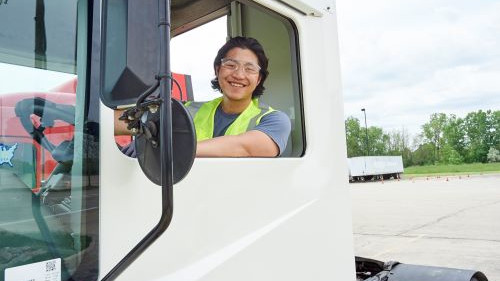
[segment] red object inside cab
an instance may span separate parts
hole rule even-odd
[[[34,192],[39,192],[42,181],[47,180],[58,163],[52,156],[51,152],[36,142],[23,126],[20,119],[16,114],[15,110],[16,106],[20,101],[39,98],[55,104],[70,105],[75,105],[76,99],[77,79],[75,78],[58,86],[47,92],[31,92],[6,94],[0,95],[0,143],[7,146],[17,144],[12,167],[5,164],[0,168],[12,169],[15,174],[25,182]],[[55,120],[53,125],[44,129],[43,133],[46,139],[56,147],[63,142],[72,140],[74,133],[74,125],[60,120]],[[189,75],[177,74],[173,73],[173,77],[178,83],[181,89],[174,83],[172,90],[172,97],[178,100],[184,101],[188,101],[193,99],[191,80]],[[131,136],[116,136],[115,140],[119,146],[127,146],[131,141]],[[43,117],[41,118],[34,114],[30,114],[31,125],[36,128],[43,124]]]

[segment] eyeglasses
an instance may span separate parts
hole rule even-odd
[[[237,60],[228,58],[224,58],[222,59],[221,60],[221,66],[226,69],[232,71],[236,71],[241,67],[239,66],[243,66],[243,71],[247,74],[254,75],[259,73],[261,68],[260,66],[251,62],[244,62]]]

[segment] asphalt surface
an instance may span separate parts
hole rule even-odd
[[[385,261],[394,260],[405,263],[479,270],[486,274],[490,281],[500,280],[500,174],[489,175],[418,178],[398,181],[394,180],[381,182],[357,183],[350,184],[353,206],[353,224],[355,251],[356,255]]]

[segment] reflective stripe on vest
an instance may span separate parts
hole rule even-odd
[[[197,139],[199,141],[213,138],[214,122],[215,113],[223,98],[221,97],[208,102],[189,102],[185,104],[193,119],[196,131]],[[226,130],[225,135],[238,135],[252,129],[259,124],[262,117],[274,111],[271,107],[259,102],[258,98],[254,98],[247,108],[240,114]]]

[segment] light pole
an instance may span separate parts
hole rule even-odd
[[[47,39],[46,35],[45,20],[45,9],[44,0],[36,0],[36,7],[34,20],[35,20],[35,68],[45,69],[47,68],[46,61]]]
[[[363,108],[360,110],[364,113],[365,125],[366,142],[366,156],[369,156],[369,149],[368,144],[369,144],[368,140],[368,136],[367,123],[366,112],[365,108]]]

